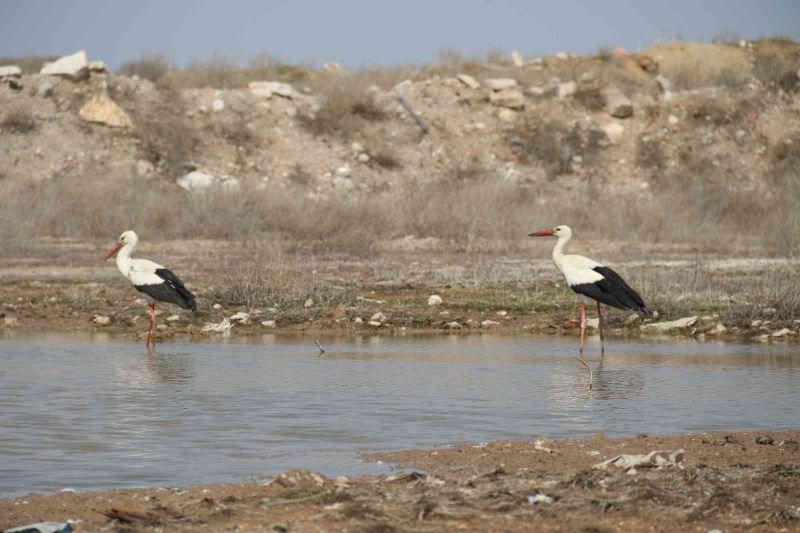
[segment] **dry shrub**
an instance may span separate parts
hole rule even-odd
[[[325,78],[325,82],[317,86],[317,92],[323,96],[324,100],[318,111],[310,115],[301,115],[300,122],[308,131],[317,136],[324,135],[333,135],[348,139],[361,132],[367,123],[383,121],[389,116],[376,102],[374,93],[369,90],[369,86],[363,78],[344,74],[337,74]]]
[[[594,83],[592,84],[580,84],[574,96],[575,100],[581,104],[587,109],[595,112],[603,110],[606,104],[605,97],[599,84]]]
[[[529,165],[538,164],[542,166],[549,177],[554,178],[558,175],[572,173],[572,158],[579,155],[583,158],[584,164],[590,164],[605,144],[606,138],[602,131],[594,129],[584,131],[578,125],[569,126],[557,120],[548,120],[542,121],[537,117],[526,117],[506,134],[505,140],[522,164]]]
[[[664,170],[667,166],[667,160],[662,143],[658,138],[643,136],[639,138],[637,148],[637,166],[645,169],[656,170]]]
[[[251,81],[280,81],[292,83],[304,82],[309,80],[315,75],[312,68],[300,65],[291,65],[285,64],[267,55],[261,55],[252,61],[248,67],[240,67],[234,60],[221,56],[216,56],[209,60],[193,63],[186,69],[172,71],[163,81],[173,87],[179,89],[201,88],[208,87],[220,89],[226,89],[245,88]]]
[[[25,109],[14,109],[6,113],[0,123],[0,130],[14,134],[25,134],[33,132],[37,129],[37,123],[35,118],[29,110]]]
[[[377,167],[387,170],[393,170],[402,168],[403,164],[398,154],[392,150],[385,147],[377,150],[367,150],[367,152],[370,157],[368,164],[373,167]]]
[[[160,101],[143,106],[135,106],[132,113],[136,127],[136,134],[140,142],[139,149],[140,157],[150,162],[162,172],[174,177],[185,172],[199,141],[197,134],[183,112],[184,107],[180,93],[165,86],[159,93]]]
[[[780,57],[776,55],[759,53],[755,55],[753,66],[753,75],[760,81],[766,85],[773,85],[778,84],[785,75],[796,72],[798,65],[793,65],[785,61]]]
[[[57,56],[50,56],[28,55],[30,56],[18,57],[0,57],[0,66],[5,65],[15,65],[19,67],[24,75],[39,73],[43,67],[45,63],[54,61],[60,58]]]
[[[225,117],[218,125],[219,134],[228,141],[246,152],[250,151],[259,147],[261,143],[260,138],[253,129],[249,127],[246,115],[242,113],[238,113]]]
[[[124,63],[119,69],[120,74],[128,76],[138,76],[141,78],[156,82],[168,75],[175,67],[163,54],[144,56],[136,60]]]

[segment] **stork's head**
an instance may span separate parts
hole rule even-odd
[[[549,237],[566,238],[570,238],[572,234],[570,227],[565,225],[560,225],[553,228],[545,229],[529,234],[529,236],[534,237]]]
[[[103,260],[107,260],[110,258],[115,256],[119,251],[123,247],[127,245],[131,247],[135,246],[138,241],[138,236],[133,230],[129,230],[122,233],[119,238],[117,243],[107,255]]]

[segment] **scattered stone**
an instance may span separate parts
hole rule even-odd
[[[349,178],[352,174],[352,170],[350,166],[350,165],[346,163],[336,168],[336,175],[339,177]]]
[[[303,469],[299,469],[279,474],[272,483],[288,488],[309,487],[321,487],[325,485],[327,479],[320,474]]]
[[[524,59],[522,55],[519,51],[515,50],[511,52],[511,58],[512,64],[516,67],[523,67],[524,65]]]
[[[487,87],[493,91],[499,91],[516,88],[517,84],[516,80],[512,78],[498,78],[494,79],[485,79],[484,83]]]
[[[262,326],[268,329],[275,329],[276,327],[276,321],[274,320],[266,320],[261,322]]]
[[[500,325],[500,323],[499,322],[487,319],[488,320],[483,320],[481,323],[481,327],[484,328],[490,328],[494,326]]]
[[[381,327],[382,323],[378,321],[372,320],[368,322],[367,325],[373,327]]]
[[[363,324],[363,319],[359,317],[357,317],[354,319],[354,323],[359,324]]]
[[[670,114],[668,117],[668,123],[671,125],[676,125],[678,124],[680,120],[679,119],[676,115]]]
[[[383,313],[379,312],[373,315],[370,320],[373,321],[384,322],[386,321],[386,317]]]
[[[448,323],[444,326],[448,329],[455,330],[462,329],[462,325],[455,321],[453,321]]]
[[[176,314],[174,314],[164,319],[169,322],[174,322],[180,320],[180,315]]]
[[[465,74],[457,74],[457,79],[466,86],[472,89],[480,89],[481,85],[475,78],[469,75]]]
[[[599,329],[599,318],[589,318],[586,320],[586,324],[588,328],[597,329]]]
[[[249,89],[253,95],[259,97],[270,98],[274,95],[289,99],[294,99],[301,96],[292,86],[286,83],[274,81],[253,81],[248,84]]]
[[[69,522],[59,523],[61,522],[40,522],[7,529],[6,528],[5,533],[73,533],[74,530]]]
[[[127,113],[112,100],[105,89],[93,96],[80,110],[79,114],[81,118],[89,122],[102,124],[110,127],[127,128],[133,127],[133,123]]]
[[[215,187],[233,191],[239,190],[240,186],[239,180],[235,178],[220,178],[213,175],[207,174],[200,171],[193,171],[176,180],[178,185],[188,191],[192,192],[196,192]]]
[[[13,78],[11,77],[17,78],[21,77],[21,70],[19,66],[13,65],[8,65],[0,67],[0,80],[3,80],[7,78]]]
[[[770,337],[777,338],[782,337],[788,335],[794,335],[793,331],[787,328],[782,328],[782,329],[775,331],[769,335],[772,336]]]
[[[314,304],[314,303],[313,299],[309,298],[307,299],[306,299],[303,305],[304,308],[311,308]]]
[[[337,176],[333,181],[334,189],[339,193],[346,193],[351,191],[356,187],[352,181],[349,177],[345,177]],[[366,155],[365,153],[360,155]]]
[[[656,83],[658,84],[660,89],[664,92],[671,92],[673,87],[672,82],[661,74],[658,74],[655,78]]]
[[[215,303],[212,307],[213,309],[218,310],[222,308],[222,305],[218,303]]]
[[[7,327],[14,327],[18,325],[18,321],[17,317],[8,316],[4,316],[6,317],[3,317],[3,325]]]
[[[217,324],[213,323],[207,323],[202,329],[203,332],[216,332],[225,333],[230,331],[234,325],[228,318],[224,318],[221,322]]]
[[[558,52],[560,53],[556,53],[555,56],[558,59],[562,60],[566,60],[570,57],[569,56],[566,52]]]
[[[74,54],[62,57],[54,62],[45,65],[41,70],[41,74],[61,76],[76,81],[81,81],[87,79],[89,75],[89,69],[87,57],[84,50],[80,50]]]
[[[346,71],[338,62],[332,61],[324,64],[323,68],[326,72],[333,73],[340,73]]]
[[[545,95],[547,91],[547,89],[543,87],[537,86],[532,86],[528,88],[526,92],[530,95],[536,97],[541,97]]]
[[[661,322],[648,324],[644,324],[639,328],[644,331],[659,331],[663,332],[668,331],[690,327],[696,323],[698,316],[690,316],[671,321]]]
[[[90,72],[97,73],[106,73],[108,69],[106,64],[100,60],[97,60],[89,62],[88,67]]]
[[[626,470],[640,467],[661,468],[671,466],[680,468],[686,454],[684,449],[677,450],[658,450],[652,451],[646,454],[621,454],[600,463],[593,465],[593,469],[604,470],[611,466],[621,468]]]
[[[524,107],[525,101],[524,95],[520,91],[511,89],[506,89],[491,93],[490,97],[490,101],[493,105],[503,107],[514,109],[521,109]]]
[[[503,108],[498,111],[498,119],[502,122],[511,124],[516,123],[518,118],[519,114],[516,110],[505,108]]]
[[[359,153],[364,152],[364,149],[363,145],[357,142],[353,142],[351,145],[351,150],[355,153]]]
[[[220,99],[215,99],[212,103],[212,111],[217,112],[223,111],[225,108],[225,104],[224,100]]]
[[[772,445],[774,444],[774,440],[772,437],[768,436],[760,435],[762,436],[757,436],[755,440],[755,443],[761,445]]]
[[[549,504],[554,502],[554,498],[543,493],[539,493],[535,495],[528,496],[527,500],[529,504],[535,504],[542,503]]]
[[[615,143],[619,141],[623,135],[625,131],[625,129],[623,125],[617,122],[611,122],[602,128],[602,129],[608,138],[611,143]]]
[[[709,332],[708,330],[708,335],[719,335],[724,334],[727,330],[727,328],[721,323],[717,323]]]
[[[558,86],[557,95],[559,99],[564,99],[568,97],[574,96],[577,90],[577,84],[573,81],[568,81],[570,82],[563,83]]]
[[[504,317],[507,316],[508,312],[504,310],[499,310],[501,311],[497,311],[496,314],[498,316]]]
[[[136,174],[141,177],[147,176],[155,170],[154,165],[149,161],[141,159],[136,162]]]
[[[234,323],[245,324],[249,323],[250,318],[250,314],[246,313],[247,312],[240,311],[229,317],[230,322]]]
[[[370,158],[369,154],[365,153],[362,153],[358,154],[357,158],[359,162],[365,163],[369,162],[371,158]]]
[[[612,86],[604,88],[603,95],[606,102],[606,109],[609,114],[616,118],[623,119],[631,117],[633,114],[633,105],[630,99],[626,96],[620,90]]]
[[[53,84],[48,80],[43,80],[38,86],[36,90],[36,94],[44,98],[48,98],[53,96],[54,90]]]
[[[429,297],[427,302],[429,306],[434,306],[441,305],[443,302],[442,298],[438,295],[435,294],[430,296]]]
[[[98,325],[105,326],[103,325],[108,325],[110,322],[110,317],[102,315],[95,315],[93,319],[93,322]]]

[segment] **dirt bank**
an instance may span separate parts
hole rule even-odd
[[[407,451],[370,455],[368,459],[403,464],[405,469],[385,475],[333,480],[307,471],[293,471],[261,483],[196,487],[185,489],[151,489],[27,496],[0,501],[0,529],[41,520],[73,520],[77,531],[510,531],[530,530],[559,531],[800,531],[800,431],[769,431],[654,437],[644,435],[622,439],[596,438],[574,441],[498,442],[485,445],[461,445],[433,451]],[[685,455],[681,467],[637,468],[634,474],[619,468],[595,469],[591,466],[618,455],[684,449]]]

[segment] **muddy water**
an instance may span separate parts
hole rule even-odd
[[[586,357],[595,368],[595,389],[589,392],[586,371],[574,361],[574,338],[501,337],[485,336],[400,337],[364,337],[322,340],[328,351],[322,358],[311,340],[268,336],[245,343],[161,343],[157,355],[147,355],[140,344],[107,340],[54,337],[0,340],[0,495],[76,489],[182,485],[242,480],[301,466],[333,475],[375,471],[385,467],[361,462],[357,452],[540,436],[583,437],[599,431],[611,435],[767,428],[796,428],[800,423],[800,356],[793,347],[682,342],[612,342],[602,361],[593,345]]]

